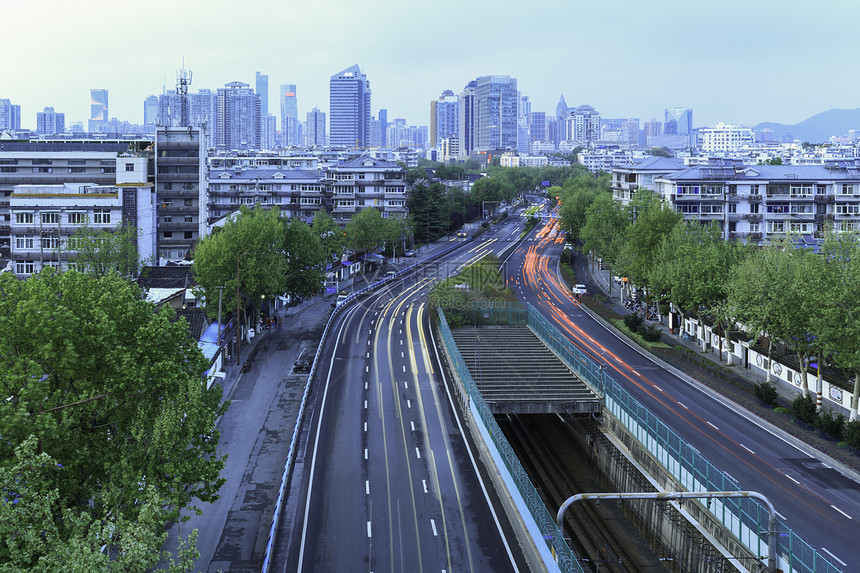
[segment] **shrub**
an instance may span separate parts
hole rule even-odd
[[[755,385],[754,392],[755,397],[768,405],[775,405],[778,397],[775,385],[772,383],[765,381]]]
[[[646,341],[651,342],[656,342],[660,341],[662,334],[661,330],[655,325],[651,325],[647,326],[644,325],[639,327],[637,331]]]
[[[643,319],[639,316],[635,314],[629,314],[624,317],[624,323],[627,328],[633,332],[638,332],[639,327],[642,325]]]
[[[845,423],[845,417],[841,413],[834,417],[831,411],[821,411],[818,415],[815,421],[815,426],[820,430],[831,436],[837,440],[842,440],[843,438]]]
[[[852,421],[849,421],[845,426],[843,434],[844,439],[849,446],[860,449],[860,420],[856,420]]]
[[[792,402],[791,409],[792,415],[804,422],[811,425],[815,425],[817,415],[815,403],[809,395],[800,395]]]
[[[790,412],[787,408],[783,407],[775,407],[773,411],[778,414],[790,414]]]

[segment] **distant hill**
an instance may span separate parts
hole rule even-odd
[[[767,128],[774,130],[776,139],[787,133],[802,142],[819,143],[828,141],[831,136],[846,136],[851,129],[860,131],[860,108],[856,109],[833,109],[819,113],[795,125],[789,125],[767,122],[756,125],[754,129],[758,131]]]

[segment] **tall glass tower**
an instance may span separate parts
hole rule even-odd
[[[370,84],[365,75],[361,73],[357,64],[330,77],[329,141],[332,146],[357,147],[364,147],[370,145],[371,133],[371,93]]]
[[[269,92],[268,82],[270,77],[266,74],[261,74],[260,72],[256,72],[255,92],[260,96],[261,106],[261,116],[264,117],[269,114],[268,98]]]
[[[300,145],[299,136],[299,127],[297,105],[296,84],[281,84],[280,89],[281,123],[281,131],[282,141],[285,146]]]
[[[108,113],[108,90],[104,89],[91,89],[91,109],[88,127],[88,132],[104,132],[107,122],[109,118]]]

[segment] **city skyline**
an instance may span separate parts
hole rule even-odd
[[[306,5],[288,5],[272,0],[252,0],[240,9],[221,0],[201,6],[157,0],[144,12],[100,0],[84,12],[72,3],[44,0],[7,7],[9,45],[25,46],[26,57],[8,57],[0,84],[0,96],[21,106],[22,127],[35,129],[36,113],[48,106],[65,115],[68,122],[87,122],[92,88],[110,92],[110,117],[143,124],[143,99],[175,87],[177,70],[183,65],[194,72],[191,90],[214,89],[237,80],[254,86],[257,71],[269,76],[269,101],[276,101],[273,89],[284,82],[297,85],[299,118],[315,107],[329,115],[328,79],[339,70],[357,64],[373,85],[373,110],[387,107],[390,116],[418,125],[429,125],[428,102],[448,88],[458,94],[472,78],[489,75],[510,75],[532,103],[532,111],[551,113],[562,93],[570,106],[591,105],[604,117],[662,118],[665,107],[694,108],[696,127],[722,122],[750,125],[766,121],[795,123],[829,108],[860,108],[860,80],[848,73],[848,58],[860,42],[851,28],[860,13],[860,6],[842,1],[826,12],[809,5],[786,7],[774,2],[744,3],[730,0],[719,8],[668,2],[645,4],[624,0],[610,4],[551,1],[529,7],[528,19],[487,0],[459,4],[448,0],[418,5],[376,0],[361,4],[332,0]],[[136,30],[147,30],[146,48],[112,47],[104,34],[131,23]],[[281,15],[291,17],[291,41],[285,44],[279,32]],[[27,23],[39,22],[38,43]],[[812,89],[831,85],[838,78],[840,89]],[[253,29],[253,41],[237,31]],[[366,34],[367,27],[392,33]],[[83,25],[87,34],[68,34]]]

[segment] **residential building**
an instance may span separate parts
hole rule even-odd
[[[83,227],[113,231],[120,222],[138,229],[138,254],[142,259],[151,258],[155,253],[155,195],[153,185],[149,177],[149,159],[147,154],[122,153],[113,157],[115,181],[114,185],[100,185],[81,183],[48,184],[40,183],[15,185],[9,198],[11,261],[12,271],[19,277],[24,278],[49,266],[63,270],[71,267],[77,246],[73,235]]]
[[[299,127],[296,88],[296,84],[281,84],[280,89],[281,123],[281,131],[282,143],[284,147],[289,147],[302,145],[299,139]]]
[[[651,137],[663,134],[663,124],[655,118],[653,118],[649,121],[644,123],[643,127],[646,143],[646,145],[651,146],[649,142]]]
[[[518,150],[518,136],[519,114],[518,110],[519,96],[516,79],[506,75],[495,75],[476,78],[475,96],[474,100],[475,108],[475,149],[481,151],[501,149]]]
[[[790,233],[809,242],[831,224],[837,231],[860,231],[860,160],[829,161],[822,165],[745,165],[740,160],[712,159],[708,162],[654,178],[657,192],[688,220],[717,223],[725,237],[755,242],[765,242]]]
[[[91,89],[91,105],[90,116],[87,130],[91,133],[98,133],[106,131],[106,125],[109,119],[108,98],[108,89]]]
[[[310,169],[293,169],[274,164],[254,166],[234,166],[227,168],[211,169],[209,173],[209,206],[210,216],[213,223],[235,211],[242,205],[254,206],[258,205],[267,210],[277,206],[284,216],[310,222],[316,212],[327,208],[326,185],[321,171]]]
[[[41,136],[51,136],[65,132],[65,118],[64,113],[56,113],[53,107],[45,107],[43,112],[37,112],[36,133]]]
[[[727,124],[720,122],[713,128],[702,128],[698,130],[698,147],[702,152],[707,153],[735,152],[754,143],[753,129],[737,125]]]
[[[647,143],[648,147],[660,147],[672,150],[677,150],[688,149],[690,146],[690,136],[686,134],[677,134],[664,133],[660,134],[647,136]]]
[[[216,148],[226,150],[259,149],[261,136],[261,108],[260,97],[245,83],[236,81],[226,84],[224,88],[218,88],[216,98],[216,123],[215,144]]]
[[[586,145],[600,140],[600,118],[599,114],[593,107],[586,105],[581,105],[569,113],[565,121],[565,140],[580,145]]]
[[[370,145],[371,119],[371,94],[370,83],[356,64],[330,77],[329,142],[331,146],[354,147],[365,147]]]
[[[264,117],[269,115],[269,107],[268,103],[269,97],[269,76],[266,74],[261,74],[259,71],[255,73],[255,91],[260,96],[261,108],[261,116]]]
[[[215,148],[217,125],[216,117],[217,113],[217,94],[210,89],[201,89],[194,93],[187,93],[186,98],[187,127],[197,127],[202,128],[206,135],[206,148]],[[159,116],[158,125],[164,127],[182,127],[182,95],[174,90],[170,90],[159,96]]]
[[[144,111],[143,115],[144,119],[143,123],[148,133],[154,133],[154,129],[159,120],[160,105],[158,96],[153,95],[145,97],[144,104]]]
[[[405,170],[394,162],[374,158],[368,155],[363,156],[331,167],[325,172],[325,183],[332,202],[332,216],[342,224],[346,222],[358,212],[368,207],[377,208],[383,217],[401,217],[407,215],[406,202],[406,189]]]
[[[611,163],[608,170],[604,167],[603,171],[611,171],[612,175],[611,187],[614,199],[625,205],[629,203],[636,191],[640,189],[647,189],[656,192],[655,179],[686,169],[683,159],[654,156],[636,158],[632,154],[624,160]]]
[[[0,99],[0,131],[17,131],[21,129],[20,105],[12,104],[9,99]]]
[[[264,150],[272,150],[277,148],[277,118],[273,115],[269,114],[261,117],[261,137],[260,148]]]
[[[548,158],[544,156],[521,155],[513,153],[504,153],[500,158],[500,166],[505,167],[542,167],[548,165]]]
[[[475,149],[475,129],[476,125],[475,110],[475,92],[477,83],[474,79],[467,84],[459,95],[458,126],[459,154],[462,156],[469,156]]]
[[[326,114],[322,112],[315,106],[311,112],[307,112],[307,139],[306,143],[307,147],[326,146]]]
[[[438,99],[431,101],[430,106],[430,134],[429,147],[438,147],[443,139],[449,138],[456,135],[458,128],[459,98],[454,94],[452,90],[444,90]]]
[[[545,112],[531,112],[528,117],[529,129],[529,140],[530,144],[534,144],[534,142],[539,141],[544,142],[547,138],[547,121]]]
[[[157,238],[157,255],[162,264],[169,260],[181,260],[186,258],[195,242],[206,234],[208,229],[206,139],[203,129],[195,127],[160,127],[156,130],[155,149],[155,181],[157,200],[158,233]]]

